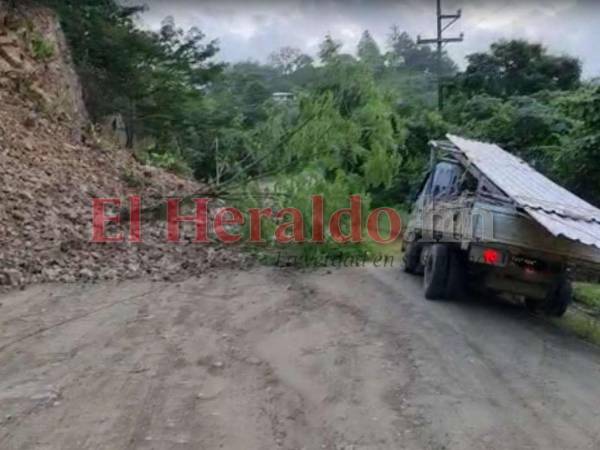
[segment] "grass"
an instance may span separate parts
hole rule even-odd
[[[551,322],[558,327],[574,334],[578,337],[593,344],[600,346],[600,322],[585,312],[575,307],[571,307],[569,311],[561,319],[551,319]]]
[[[31,48],[34,58],[39,61],[47,61],[53,58],[55,54],[55,50],[54,46],[51,42],[47,40],[41,35],[36,33],[33,37],[31,41]]]
[[[384,244],[377,243],[368,238],[366,238],[362,245],[364,250],[376,255],[390,256],[399,257],[402,253],[401,249],[402,245],[402,241],[400,237],[395,242]],[[389,236],[390,228],[388,220],[380,217],[379,224],[379,229],[383,238]],[[409,214],[406,210],[400,207],[396,207],[395,209],[400,215],[402,219],[402,227],[405,227],[408,222]]]
[[[551,319],[551,322],[558,327],[574,334],[578,337],[593,344],[600,346],[600,312],[600,284],[577,282],[573,284],[574,303],[569,309],[563,318],[557,319]]]
[[[585,306],[593,309],[600,312],[600,284],[586,283],[574,283],[573,287],[574,291],[574,298],[576,302],[580,303]]]

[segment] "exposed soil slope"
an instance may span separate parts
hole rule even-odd
[[[33,282],[61,280],[128,278],[151,273],[161,278],[201,272],[212,264],[228,264],[239,259],[233,254],[196,245],[165,245],[163,237],[163,223],[146,226],[142,231],[145,243],[137,245],[116,244],[106,245],[90,244],[92,197],[124,197],[130,194],[140,194],[145,205],[161,201],[170,196],[180,196],[199,191],[202,187],[194,182],[141,164],[127,151],[96,138],[87,125],[79,86],[56,18],[52,12],[44,9],[28,8],[18,14],[9,14],[0,2],[0,221],[0,285],[18,286]],[[34,59],[30,44],[31,33],[41,34],[56,49],[50,61],[41,62]]]

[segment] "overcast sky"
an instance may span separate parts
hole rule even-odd
[[[197,26],[208,36],[219,40],[221,50],[219,58],[228,61],[252,60],[265,61],[270,53],[285,45],[297,47],[312,55],[317,53],[319,43],[327,32],[344,43],[343,51],[353,53],[363,30],[367,28],[383,48],[390,25],[396,24],[414,36],[432,37],[435,31],[435,0],[323,0],[282,0],[276,1],[242,0],[146,0],[149,10],[139,18],[143,26],[157,28],[164,17],[173,16],[179,26],[186,28]],[[600,54],[598,50],[600,34],[600,2],[589,0],[503,0],[443,0],[444,12],[453,13],[460,7],[463,11],[463,18],[446,33],[450,37],[465,32],[464,43],[448,45],[449,54],[463,67],[464,56],[472,52],[484,50],[494,41],[500,38],[525,38],[543,43],[554,53],[566,53],[579,57],[584,65],[584,76],[589,77],[600,76]],[[131,0],[127,3],[140,3]]]

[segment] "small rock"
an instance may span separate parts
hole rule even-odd
[[[42,272],[42,273],[44,277],[47,281],[56,281],[59,279],[61,270],[60,268],[44,268]]]
[[[73,275],[68,274],[64,274],[59,280],[65,283],[73,283],[77,280],[76,279]]]
[[[24,121],[23,123],[26,128],[31,129],[35,127],[38,119],[37,115],[35,112],[31,112]]]
[[[0,272],[0,285],[11,286],[18,286],[23,283],[23,275],[19,270],[15,269],[8,269]]]
[[[23,214],[23,212],[17,210],[13,210],[11,213],[12,217],[16,220],[17,220],[21,222],[25,221],[25,214]]]
[[[247,359],[247,361],[248,363],[254,365],[259,365],[261,364],[261,360],[259,358],[255,357],[251,357]]]
[[[82,269],[81,271],[80,269],[79,275],[81,278],[88,279],[93,279],[94,277],[94,273],[89,269]]]
[[[117,278],[118,276],[118,274],[116,270],[114,269],[106,269],[102,274],[102,278],[108,280],[112,280]]]

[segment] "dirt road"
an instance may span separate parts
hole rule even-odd
[[[554,329],[517,306],[497,301],[428,302],[423,299],[419,279],[402,274],[399,269],[352,269],[301,273],[267,268],[246,272],[225,272],[176,284],[140,282],[79,286],[43,285],[0,297],[0,449],[244,449],[600,449],[600,351]]]

